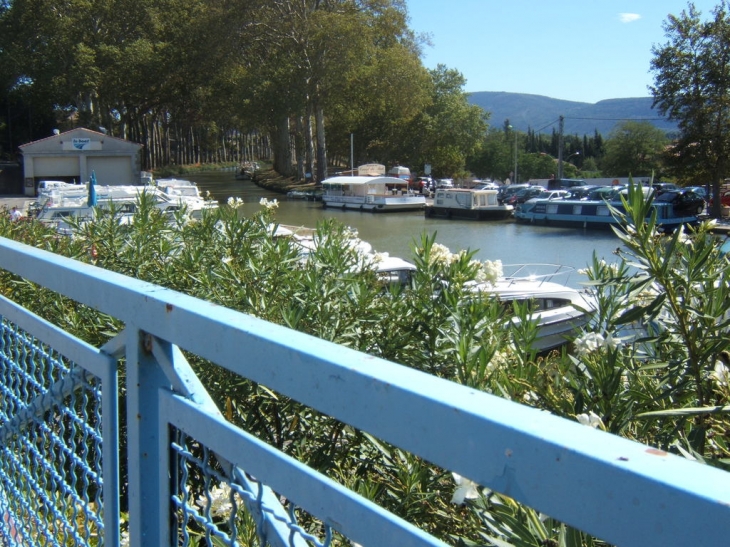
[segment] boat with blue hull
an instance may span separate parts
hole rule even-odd
[[[543,199],[534,199],[525,203],[514,212],[515,219],[519,222],[555,226],[604,229],[619,225],[619,221],[615,217],[611,209],[624,213],[625,209],[621,201],[559,199],[555,200]],[[663,203],[654,201],[651,209],[656,212],[656,224],[665,231],[672,231],[681,225],[690,224],[695,224],[699,221],[697,214],[675,211],[674,205],[670,203]]]

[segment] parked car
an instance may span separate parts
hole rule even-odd
[[[663,183],[662,182],[651,184],[657,196],[658,196],[665,192],[669,191],[673,191],[680,190],[680,187],[672,183]]]
[[[530,199],[536,197],[544,191],[544,188],[541,186],[529,186],[522,189],[504,201],[504,203],[515,206],[521,204]]]
[[[509,185],[501,186],[497,198],[499,205],[506,203],[508,199],[521,190],[530,186],[529,184],[513,184]]]
[[[619,199],[619,193],[626,188],[623,186],[603,186],[594,189],[590,191],[587,197],[588,200],[598,200],[611,201],[615,199]]]
[[[546,199],[550,200],[563,199],[567,198],[570,194],[569,190],[543,190],[542,192],[530,199]]]
[[[436,183],[436,188],[452,188],[454,187],[453,180],[451,179],[438,179]]]
[[[694,191],[696,193],[703,197],[707,202],[709,198],[707,191],[705,187],[697,186],[693,186],[691,187],[686,187],[685,189]]]
[[[601,186],[590,185],[592,186],[585,185],[587,186],[582,186],[572,187],[567,190],[570,195],[565,199],[579,200],[583,200],[587,199],[591,192],[600,188],[604,188]]]
[[[497,190],[501,188],[499,185],[493,182],[480,182],[474,186],[473,189],[479,190],[488,189],[497,189]]]
[[[679,189],[675,190],[667,190],[655,197],[655,202],[665,202],[673,204],[675,213],[682,215],[694,215],[703,213],[706,205],[704,198],[694,191],[687,189]]]
[[[721,205],[725,207],[730,207],[730,191],[722,191],[720,197],[721,201]],[[712,206],[713,202],[713,198],[710,198],[708,203],[710,207]]]

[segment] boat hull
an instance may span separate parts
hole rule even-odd
[[[407,195],[403,196],[322,196],[323,207],[330,208],[337,208],[345,210],[357,210],[371,212],[393,212],[414,211],[423,210],[425,206],[425,197],[421,196]]]
[[[528,202],[515,212],[514,216],[518,222],[561,227],[567,227],[591,229],[607,229],[619,225],[619,221],[612,215],[608,202],[601,202],[565,200],[538,200],[533,203]],[[672,206],[668,204],[655,204],[657,215],[657,223],[664,231],[671,231],[682,225],[691,224],[696,224],[698,220],[697,216],[674,216]],[[623,212],[623,205],[613,203],[609,205],[618,210]]]
[[[513,208],[509,206],[497,206],[492,208],[472,209],[463,209],[446,207],[430,206],[426,206],[425,213],[426,217],[454,219],[479,220],[504,220],[512,217],[513,212]]]
[[[576,309],[560,309],[558,310],[550,310],[536,314],[534,318],[538,323],[536,337],[532,345],[532,349],[539,353],[546,352],[560,347],[572,341],[576,336],[580,329],[588,324],[591,318],[590,314],[585,313]]]

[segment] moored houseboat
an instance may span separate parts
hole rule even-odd
[[[524,203],[516,210],[514,215],[517,221],[544,225],[585,228],[608,228],[619,225],[619,221],[612,212],[612,208],[621,213],[626,212],[619,195],[615,195],[611,200],[601,199],[578,200],[570,199],[533,199]],[[654,200],[652,204],[652,211],[656,213],[656,222],[658,227],[665,231],[671,231],[684,224],[694,224],[698,222],[697,211],[683,209],[672,203]]]
[[[425,196],[416,194],[409,189],[408,180],[384,176],[336,176],[322,181],[323,192],[322,197],[323,206],[336,208],[378,212],[411,211],[424,209],[426,202]]]
[[[498,201],[498,189],[484,189],[480,190],[470,189],[438,188],[435,193],[433,204],[426,207],[425,212],[426,216],[459,219],[492,220],[502,220],[512,216],[514,209],[512,205],[501,205]]]

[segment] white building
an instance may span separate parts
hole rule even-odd
[[[141,169],[141,145],[84,128],[77,128],[63,133],[58,133],[46,138],[23,145],[19,147],[23,155],[24,181],[24,194],[30,196],[36,195],[39,180],[57,180],[84,183],[88,181],[93,170],[98,185],[128,185],[140,183]]]

